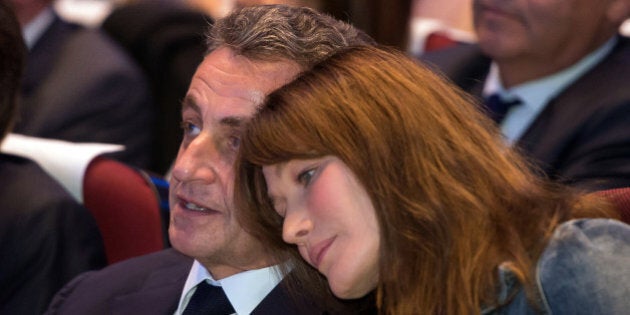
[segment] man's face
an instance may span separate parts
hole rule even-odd
[[[206,56],[193,77],[182,107],[182,124],[184,135],[172,172],[170,195],[171,214],[169,232],[170,240],[174,248],[198,260],[218,279],[249,269],[261,268],[267,265],[258,242],[242,229],[237,220],[233,203],[234,172],[233,168],[244,126],[261,103],[265,95],[290,81],[300,70],[297,64],[289,61],[271,62],[253,62],[242,56],[235,55],[229,48],[220,48]]]
[[[504,62],[523,61],[546,64],[551,68],[562,68],[572,64],[597,47],[613,35],[616,28],[608,19],[606,14],[614,0],[474,0],[473,7],[475,27],[482,50],[500,63]]]

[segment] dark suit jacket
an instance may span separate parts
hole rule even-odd
[[[82,272],[103,267],[106,263],[102,240],[95,222],[88,210],[80,205],[53,179],[32,161],[10,155],[0,154],[0,177],[2,184],[0,191],[0,314],[42,314],[55,294],[63,285]]]
[[[539,166],[546,175],[553,179],[592,190],[630,186],[630,38],[619,37],[619,42],[607,57],[550,101],[517,143],[518,147]],[[459,86],[480,98],[484,80],[489,71],[490,59],[482,55],[478,47],[474,45],[460,45],[454,48],[427,54],[421,58],[440,69]]]
[[[109,266],[101,271],[85,273],[76,278],[59,292],[51,304],[46,314],[88,314],[92,315],[103,314],[173,314],[177,307],[184,285],[193,262],[191,258],[179,253],[173,249],[167,249],[162,251],[134,258]],[[291,314],[325,314],[320,306],[306,300],[296,303],[289,297],[282,282],[271,291],[252,313],[262,315]]]
[[[149,165],[153,133],[153,108],[146,80],[141,70],[123,50],[102,32],[67,23],[57,17],[29,52],[23,81],[21,105],[13,132],[38,137],[59,139],[76,142],[98,142],[122,144],[128,149],[114,156],[125,162],[142,168]]]

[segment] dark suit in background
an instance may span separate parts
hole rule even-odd
[[[630,38],[619,37],[619,41],[610,54],[598,64],[575,81],[549,102],[541,113],[526,130],[516,145],[547,175],[553,179],[593,190],[630,186]],[[424,55],[422,59],[438,68],[463,89],[480,98],[484,82],[489,70],[491,60],[484,56],[476,45],[461,45],[453,48]]]
[[[121,144],[126,145],[126,150],[114,156],[124,162],[141,167],[150,166],[151,148],[153,137],[153,109],[146,81],[141,71],[128,55],[113,41],[101,32],[65,22],[55,16],[55,20],[38,40],[29,52],[23,83],[21,106],[13,132],[37,137],[52,138],[76,142],[97,142]]]
[[[53,179],[32,161],[10,155],[0,154],[0,178],[3,184],[0,195],[0,314],[41,314],[47,307],[55,293],[65,284],[80,273],[105,266],[105,256],[101,237],[95,222],[88,210],[81,206]]]
[[[76,202],[60,185],[34,162],[16,156],[0,153],[0,254],[0,314],[38,315],[44,311],[55,293],[68,281],[78,274],[88,270],[102,267],[106,263],[102,240],[95,222],[90,213]],[[18,20],[9,3],[0,0],[0,143],[4,140],[6,133],[10,131],[18,104],[17,100],[26,54],[26,49]]]

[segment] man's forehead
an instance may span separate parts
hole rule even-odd
[[[296,62],[286,59],[282,59],[273,61],[263,60],[253,60],[241,55],[236,54],[230,49],[222,46],[205,57],[202,63],[202,67],[206,66],[209,74],[214,74],[207,78],[208,82],[218,88],[231,88],[230,84],[243,90],[241,97],[253,98],[263,98],[264,94],[272,91],[287,83],[297,75],[301,70],[300,66]]]
[[[215,120],[220,120],[224,116],[244,117],[249,118],[263,102],[267,94],[287,83],[299,73],[300,69],[299,64],[288,61],[252,61],[243,56],[234,54],[229,48],[219,48],[206,56],[194,75],[188,92],[182,104],[182,111],[193,110],[204,116],[211,114]]]
[[[220,121],[223,124],[233,126],[242,125],[245,121],[249,120],[257,108],[259,103],[255,103],[247,102],[247,104],[236,105],[219,108],[211,103],[207,104],[205,102],[198,100],[194,94],[191,93],[187,94],[182,103],[182,114],[188,111],[192,111],[202,117],[207,117],[207,114],[211,114],[214,120]]]

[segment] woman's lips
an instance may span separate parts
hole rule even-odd
[[[330,245],[334,242],[335,238],[336,237],[332,237],[328,239],[318,243],[309,250],[309,258],[312,263],[314,267],[319,269],[319,266],[325,254],[330,247]]]

